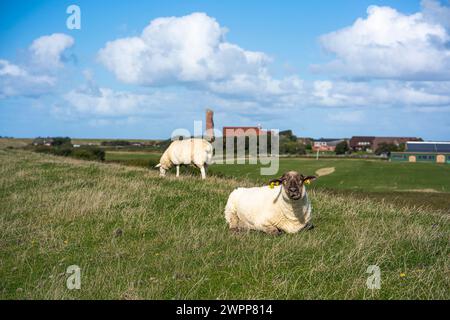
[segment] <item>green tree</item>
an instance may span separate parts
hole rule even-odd
[[[298,140],[297,136],[294,135],[292,131],[293,130],[284,130],[279,132],[280,139],[286,139],[290,141],[296,141]]]
[[[311,153],[312,151],[312,145],[313,144],[310,143],[306,144],[305,148],[307,152]]]
[[[306,151],[305,146],[297,141],[284,141],[282,144],[280,141],[280,154],[291,154],[302,155],[306,154]]]
[[[378,155],[385,154],[390,155],[391,151],[392,152],[400,151],[400,146],[398,146],[392,143],[386,143],[382,142],[384,143],[380,143],[378,147],[375,151],[375,154]]]
[[[345,154],[349,151],[349,147],[347,141],[342,141],[336,145],[336,147],[335,151],[337,155],[341,155]]]
[[[71,145],[71,138],[67,137],[55,137],[54,136],[52,145],[54,146]]]

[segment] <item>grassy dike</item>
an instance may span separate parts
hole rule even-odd
[[[78,298],[97,299],[312,299],[334,298],[339,299],[450,299],[450,227],[448,214],[428,208],[411,208],[366,198],[337,195],[318,189],[311,191],[315,229],[303,233],[273,237],[257,232],[234,234],[228,231],[222,214],[228,194],[237,186],[256,184],[248,180],[221,179],[214,177],[202,182],[198,177],[159,178],[156,172],[136,167],[91,162],[14,150],[0,150],[0,299],[74,299]],[[81,290],[66,289],[66,268],[74,264],[81,267]],[[378,265],[381,269],[381,290],[369,290],[366,286],[368,265]]]

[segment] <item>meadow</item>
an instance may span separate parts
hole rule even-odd
[[[369,192],[384,184],[388,187],[394,182],[399,190],[430,188],[448,196],[448,168],[427,166],[424,171],[433,175],[433,179],[403,177],[386,182],[387,173],[376,168],[390,163],[360,163],[356,161],[341,164],[334,162],[310,163],[290,158],[282,162],[282,170],[289,167],[309,174],[319,168],[335,166],[335,173],[320,178],[310,190],[315,228],[311,231],[275,237],[256,232],[230,233],[222,215],[228,194],[236,187],[260,184],[256,173],[251,170],[238,179],[241,168],[211,167],[218,172],[203,182],[196,176],[184,175],[178,179],[172,175],[164,179],[158,178],[158,172],[147,168],[113,163],[90,162],[19,150],[0,150],[0,277],[0,299],[308,299],[450,299],[449,212],[428,206],[408,206],[364,196],[353,196],[352,184]],[[66,267],[77,264],[81,269],[81,290],[66,289]],[[381,290],[371,290],[366,287],[367,269],[371,265],[378,265],[381,271]],[[382,176],[375,186],[348,174],[353,169],[367,175],[370,171]],[[349,187],[351,193],[334,192],[331,187]],[[408,174],[413,168],[398,166]]]
[[[351,197],[367,197],[408,206],[430,206],[435,209],[450,210],[450,166],[445,164],[439,165],[432,163],[407,163],[360,159],[338,159],[318,158],[320,159],[290,158],[280,158],[280,176],[284,171],[295,170],[307,175],[313,175],[324,171],[333,172],[319,178],[311,187]],[[266,183],[276,176],[260,176],[260,165],[235,165],[215,164],[209,168],[209,174],[224,178],[241,180],[246,179],[258,184]],[[123,164],[151,168],[158,163],[161,154],[144,152],[113,152],[107,151],[105,160]],[[197,171],[185,166],[180,172],[189,175],[198,175]]]

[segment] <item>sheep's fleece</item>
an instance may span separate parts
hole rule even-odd
[[[304,184],[305,181],[313,180],[317,177],[305,177],[295,172],[288,172],[279,180],[280,185],[272,188],[269,186],[250,188],[241,188],[235,189],[230,195],[225,210],[225,217],[231,230],[244,230],[249,229],[262,231],[271,234],[278,234],[282,231],[289,233],[295,233],[303,229],[308,229],[312,227],[311,220],[311,216],[312,208]],[[297,180],[297,190],[293,186],[289,184],[289,179],[283,179],[287,175],[298,175]]]
[[[177,176],[179,176],[179,166],[192,164],[200,169],[203,179],[206,179],[206,169],[208,165],[212,163],[213,147],[209,142],[203,139],[196,139],[190,139],[173,141],[168,148],[163,154],[158,165],[155,167],[160,168],[160,175],[165,176],[166,171],[175,165],[177,168]]]

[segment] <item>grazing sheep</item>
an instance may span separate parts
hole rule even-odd
[[[194,138],[190,139],[173,141],[160,159],[160,163],[156,167],[160,169],[160,176],[165,176],[166,171],[170,169],[171,167],[176,166],[176,176],[179,177],[180,165],[187,165],[192,164],[199,168],[201,172],[202,179],[206,179],[206,170],[208,165],[212,163],[213,149],[212,144],[203,139]]]
[[[289,233],[295,233],[303,229],[309,229],[313,228],[311,221],[311,214],[312,208],[306,192],[305,185],[317,178],[314,176],[304,176],[294,171],[286,172],[281,178],[270,181],[270,186],[251,188],[241,188],[235,189],[230,195],[225,210],[225,217],[231,230],[257,230],[265,232],[269,234],[278,234],[282,231]]]

